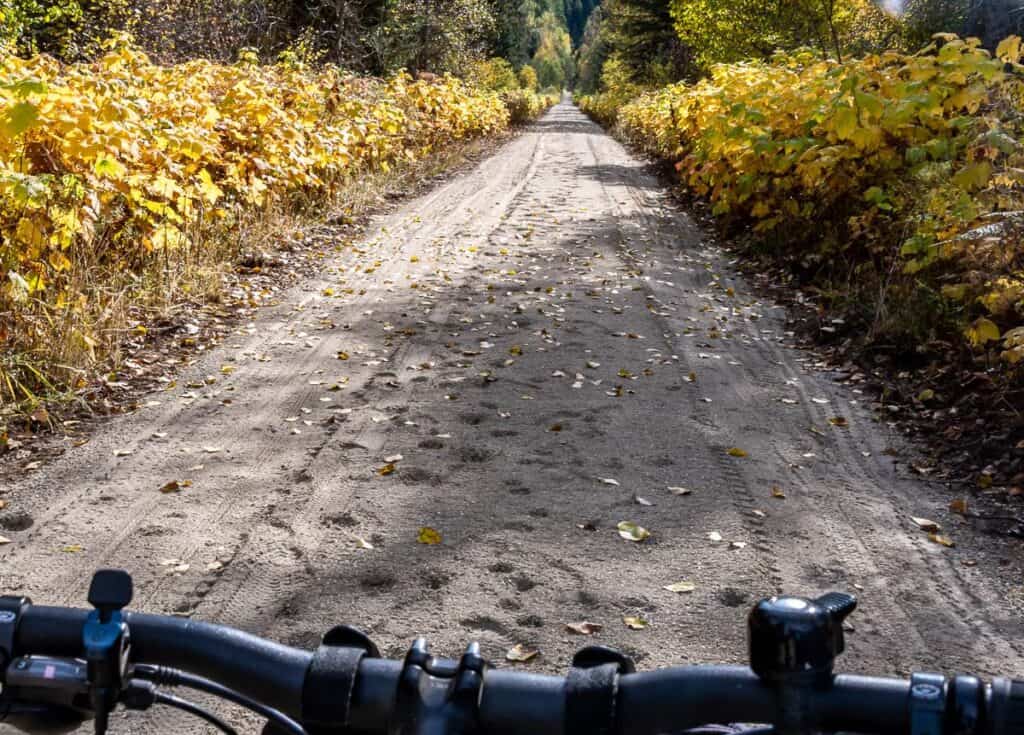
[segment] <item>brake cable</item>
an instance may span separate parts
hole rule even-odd
[[[194,689],[225,699],[249,710],[272,722],[284,732],[293,735],[307,735],[306,731],[299,723],[278,711],[215,682],[174,668],[147,664],[135,664],[131,669],[131,676],[151,682],[158,686],[183,687]]]
[[[237,731],[223,719],[191,701],[158,691],[154,683],[141,679],[129,680],[121,692],[120,702],[129,710],[147,710],[155,704],[160,704],[175,708],[202,719],[227,735],[238,735]]]

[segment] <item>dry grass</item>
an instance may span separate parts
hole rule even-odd
[[[398,198],[423,189],[437,176],[451,171],[493,149],[495,137],[456,143],[420,160],[400,164],[387,171],[363,172],[339,188],[330,202],[297,200],[263,209],[242,211],[230,228],[191,233],[193,244],[136,272],[107,268],[99,260],[74,262],[75,291],[88,295],[81,303],[56,307],[39,300],[21,304],[17,315],[0,312],[0,431],[4,422],[38,412],[39,407],[88,406],[79,398],[84,388],[102,376],[120,370],[129,354],[125,350],[126,338],[148,331],[147,324],[180,322],[180,314],[191,307],[224,302],[239,279],[237,265],[242,258],[275,253],[285,242],[294,247],[304,229],[327,222],[352,225]]]

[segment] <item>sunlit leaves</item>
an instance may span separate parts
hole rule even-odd
[[[708,199],[713,214],[751,222],[754,230],[783,240],[794,261],[823,262],[841,252],[853,262],[881,262],[898,252],[899,276],[890,287],[902,302],[891,310],[887,327],[900,334],[921,331],[918,312],[901,306],[941,290],[942,306],[963,321],[965,342],[978,349],[991,349],[1005,331],[1022,325],[1020,306],[1024,295],[1014,284],[1012,261],[1019,252],[1019,212],[1024,206],[1024,132],[1019,115],[1024,86],[1019,70],[1023,42],[1017,36],[1003,41],[994,56],[974,42],[946,33],[924,51],[911,55],[893,51],[835,62],[801,51],[777,55],[771,62],[715,64],[708,78],[645,92],[610,74],[600,95],[580,98],[581,107],[607,122],[615,122],[628,138],[656,156],[673,162],[683,184],[695,195]],[[1014,338],[1000,353],[1008,363],[1024,361],[1024,346]],[[718,0],[678,3],[679,14],[703,13]],[[748,4],[720,4],[742,14]],[[699,32],[722,36],[720,27],[709,26]],[[733,22],[713,12],[707,18]],[[722,40],[742,45],[748,38]]]
[[[256,208],[325,202],[359,173],[377,171],[466,139],[501,131],[509,124],[509,110],[498,94],[475,89],[452,77],[421,81],[401,72],[388,79],[360,78],[331,66],[227,64],[198,60],[175,66],[159,66],[123,39],[117,39],[97,62],[60,65],[43,56],[21,60],[0,49],[0,240],[7,246],[0,290],[0,312],[27,307],[57,310],[39,321],[65,322],[61,309],[81,310],[84,302],[98,313],[97,294],[110,293],[119,303],[111,312],[132,312],[117,286],[90,283],[88,278],[123,279],[142,301],[150,298],[142,288],[173,292],[183,280],[180,273],[209,252],[231,253],[243,224]],[[107,325],[103,337],[81,327],[90,359],[116,339],[119,325]]]
[[[39,110],[37,106],[29,102],[22,101],[16,103],[7,109],[0,121],[0,127],[6,135],[13,137],[24,133],[37,123]]]

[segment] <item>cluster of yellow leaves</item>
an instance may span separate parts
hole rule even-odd
[[[501,96],[503,102],[509,111],[510,119],[513,124],[522,124],[536,119],[545,111],[558,102],[557,96],[550,94],[539,93],[528,89],[505,90]]]
[[[415,80],[403,73],[386,80],[353,76],[335,68],[310,69],[297,64],[260,66],[247,59],[232,66],[197,60],[175,66],[159,66],[128,44],[116,41],[95,63],[63,65],[45,55],[27,59],[0,54],[0,273],[0,313],[30,301],[62,307],[80,298],[74,271],[82,261],[139,274],[170,251],[200,247],[202,234],[211,228],[230,233],[242,213],[299,197],[306,201],[326,200],[338,187],[364,171],[385,170],[397,160],[418,158],[450,142],[499,131],[509,125],[509,111],[497,94],[470,89],[457,79]]]
[[[802,53],[779,56],[773,61],[715,65],[710,77],[692,85],[683,83],[648,92],[621,106],[615,90],[580,100],[584,109],[605,122],[614,117],[623,133],[655,155],[673,161],[687,188],[710,201],[716,214],[753,220],[758,231],[816,232],[828,223],[840,223],[847,237],[839,248],[855,247],[880,255],[899,247],[904,272],[920,278],[931,274],[934,289],[966,310],[986,315],[968,329],[966,337],[977,346],[1004,338],[1004,356],[1015,361],[1024,358],[1024,332],[1015,328],[1024,323],[1024,273],[1020,272],[1024,210],[1024,127],[1021,110],[1024,94],[1021,38],[1006,38],[993,56],[976,42],[942,34],[932,45],[913,56],[892,51],[837,63]],[[1011,330],[1003,335],[994,320]]]

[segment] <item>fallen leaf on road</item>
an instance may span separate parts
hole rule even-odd
[[[440,544],[442,541],[442,534],[435,529],[430,527],[422,527],[419,532],[417,539],[420,544],[433,545]]]
[[[742,549],[747,546],[747,542],[738,541],[734,541],[730,543],[730,547],[736,549]]]
[[[84,550],[84,547],[78,544],[70,544],[68,545],[64,545],[61,549],[62,552],[67,553],[78,553]]]
[[[833,417],[829,419],[829,423],[834,426],[840,427],[844,427],[848,426],[848,422],[846,418],[839,416],[841,417]]]
[[[612,478],[599,478],[600,482],[609,485],[616,486],[620,486],[620,483],[616,480]]]
[[[218,453],[224,450],[222,447],[210,446],[204,446],[203,449],[204,452],[213,454],[214,453]]]
[[[192,480],[173,480],[168,482],[159,488],[160,492],[165,494],[176,493],[183,489],[192,486]]]
[[[671,592],[680,593],[691,593],[696,589],[696,585],[694,583],[687,581],[680,581],[664,586],[663,588]]]
[[[395,454],[385,457],[384,460],[387,463],[395,463],[401,461],[404,457],[400,454]]]
[[[575,623],[570,623],[566,625],[566,629],[570,632],[582,635],[592,635],[595,633],[599,632],[604,628],[601,624],[585,621],[581,622]]]
[[[671,494],[679,496],[688,495],[692,494],[692,490],[688,488],[679,486],[669,486],[667,489]]]
[[[129,456],[133,453],[133,449],[116,449],[112,454],[117,457]]]
[[[550,426],[548,430],[551,432],[561,432],[563,429],[563,424],[557,423]]]
[[[937,533],[941,528],[938,523],[929,519],[920,517],[911,517],[911,520],[921,529],[928,532]]]
[[[642,630],[648,626],[648,621],[640,616],[624,616],[623,619],[624,624],[629,628],[635,630]]]
[[[337,359],[345,361],[350,359],[350,354],[345,351],[337,351]]]
[[[783,499],[787,497],[786,496],[783,490],[777,486],[773,486],[771,489],[771,493],[772,497],[779,499]]]
[[[529,649],[522,644],[516,644],[506,652],[505,658],[510,661],[517,662],[525,662],[531,660],[538,654],[537,650]]]
[[[742,458],[747,456],[747,452],[741,449],[736,447],[732,447],[727,450],[727,452],[730,456]]]
[[[634,501],[638,504],[647,507],[655,505],[650,501],[638,495],[634,495]]]
[[[929,533],[928,537],[930,541],[946,547],[955,547],[955,542],[946,536],[935,533]]]
[[[377,469],[377,473],[381,476],[387,476],[392,474],[395,472],[396,468],[394,463],[389,463]]]
[[[223,570],[224,565],[221,561],[214,561],[206,564],[206,570],[211,572],[215,572]]]
[[[949,510],[959,514],[966,514],[968,509],[968,502],[966,498],[958,498],[951,501],[949,505]]]
[[[6,537],[2,536],[0,536],[0,545],[3,545],[12,543],[12,540]]]
[[[722,535],[716,531],[712,531],[707,534],[708,539],[712,542],[715,543],[721,542],[723,539]]]
[[[624,539],[635,542],[642,542],[649,538],[650,534],[648,530],[631,521],[622,521],[617,524],[618,534]]]
[[[357,548],[371,550],[375,548],[372,544],[360,536],[356,536],[355,540]]]

